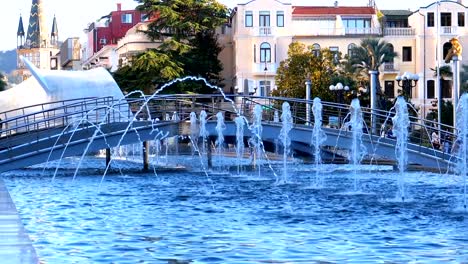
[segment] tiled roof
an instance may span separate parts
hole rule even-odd
[[[371,7],[340,7],[318,6],[293,6],[293,16],[310,15],[372,15],[376,13],[375,9]]]
[[[409,10],[380,10],[384,15],[389,16],[409,16],[414,13],[413,12]]]

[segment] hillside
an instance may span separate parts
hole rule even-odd
[[[12,72],[12,71],[16,69],[17,58],[16,51],[15,49],[11,50],[5,51],[0,51],[0,72],[3,72],[8,74]]]

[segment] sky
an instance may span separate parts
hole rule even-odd
[[[44,1],[49,31],[52,25],[52,20],[55,14],[57,20],[60,40],[64,40],[69,37],[84,37],[83,30],[92,22],[116,9],[117,3],[122,3],[122,9],[132,9],[136,7],[137,2],[133,0],[79,0],[75,1],[69,0],[42,0]],[[0,50],[16,49],[16,35],[20,13],[23,17],[25,31],[27,31],[27,26],[32,0],[0,0],[1,5],[0,12],[0,33],[2,36],[0,43]],[[381,9],[405,9],[416,10],[421,6],[426,6],[435,1],[432,0],[421,0],[417,1],[399,0],[376,0],[377,6]],[[333,6],[335,0],[286,0],[295,5]],[[341,0],[338,5],[347,6],[366,6],[369,0]],[[248,2],[250,0],[217,0],[231,8],[240,3]]]

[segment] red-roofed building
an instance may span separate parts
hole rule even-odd
[[[127,31],[134,27],[136,25],[144,20],[144,15],[142,12],[135,10],[122,10],[120,3],[117,3],[117,10],[111,12],[107,15],[102,17],[96,22],[90,23],[85,31],[86,31],[88,38],[87,44],[83,53],[83,64],[95,65],[99,66],[101,63],[103,66],[107,65],[110,59],[107,50],[112,50],[112,47],[116,46],[118,41],[126,35]]]

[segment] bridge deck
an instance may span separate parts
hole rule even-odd
[[[24,264],[35,263],[39,263],[38,257],[30,239],[24,227],[20,217],[8,191],[2,179],[0,179],[0,258],[2,263],[8,263],[13,264],[20,263]]]

